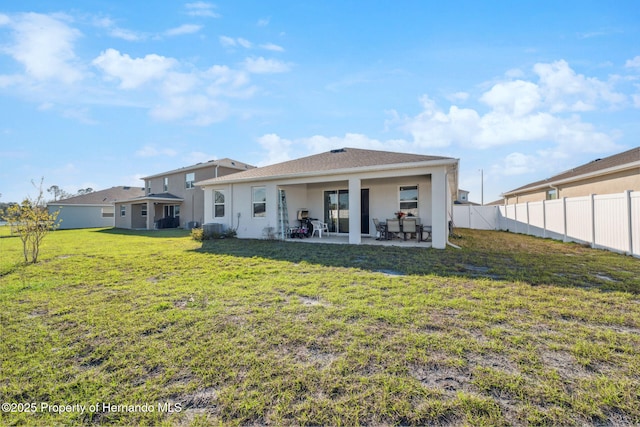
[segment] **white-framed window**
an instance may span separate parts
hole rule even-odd
[[[558,194],[557,189],[553,188],[546,191],[546,200],[554,200],[558,199]]]
[[[407,215],[418,216],[418,185],[413,185],[411,186],[399,186],[399,211],[403,212]]]
[[[126,215],[126,205],[120,205],[120,213],[121,217],[127,216]]]
[[[258,218],[266,217],[266,187],[261,186],[259,187],[252,187],[252,213],[253,217]]]
[[[169,179],[168,177],[164,177],[163,180],[163,192],[168,192],[169,183]]]
[[[225,216],[225,197],[224,190],[213,190],[213,214],[214,218],[221,218]]]
[[[167,218],[172,218],[179,217],[180,215],[180,205],[165,205],[164,208],[164,217]]]
[[[141,207],[141,216],[146,217],[147,215],[147,205],[145,204],[144,203]]]
[[[195,173],[193,172],[189,173],[188,172],[185,176],[185,188],[190,189],[194,188],[195,177]]]

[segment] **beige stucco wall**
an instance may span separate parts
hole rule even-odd
[[[597,177],[568,184],[557,186],[558,190],[558,198],[567,197],[576,197],[587,196],[591,194],[610,194],[621,193],[627,190],[640,191],[640,168],[620,172],[607,176],[606,179],[602,177]],[[551,187],[530,192],[527,192],[506,198],[507,204],[512,204],[541,201],[546,199],[546,193]]]
[[[262,238],[264,227],[273,227],[274,231],[278,231],[277,198],[277,189],[281,188],[286,191],[289,225],[297,225],[297,210],[303,208],[308,209],[311,217],[324,220],[324,192],[332,190],[348,190],[348,180],[337,180],[332,182],[324,182],[304,184],[290,184],[282,183],[278,185],[272,182],[261,184],[267,187],[267,216],[263,218],[252,218],[251,211],[252,184],[242,184],[208,186],[205,190],[205,223],[222,223],[226,228],[238,226],[238,236],[248,238]],[[394,213],[399,210],[399,186],[418,185],[418,215],[422,223],[428,225],[432,225],[432,192],[430,175],[414,175],[416,176],[382,178],[378,179],[361,179],[361,189],[369,189],[369,235],[375,236],[375,229],[371,221],[373,217],[382,220],[393,217]],[[213,218],[213,189],[225,190],[225,218]],[[241,217],[237,218],[239,212]]]
[[[159,194],[167,192],[184,199],[180,206],[180,225],[185,228],[188,222],[195,221],[201,225],[210,221],[205,219],[204,192],[202,187],[186,188],[186,174],[190,173],[194,173],[195,177],[194,182],[202,181],[213,178],[239,172],[239,170],[221,166],[216,169],[215,164],[201,169],[181,171],[152,178],[146,181],[147,194]],[[163,214],[162,210],[155,212],[155,220],[162,218]],[[164,178],[168,177],[168,187],[166,191],[164,189]]]

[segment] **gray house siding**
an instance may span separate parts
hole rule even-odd
[[[103,227],[113,227],[115,223],[114,218],[113,205],[94,206],[49,204],[48,207],[49,212],[52,213],[59,210],[60,229],[96,228]]]

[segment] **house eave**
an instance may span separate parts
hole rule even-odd
[[[58,206],[63,207],[67,206],[88,207],[108,207],[113,206],[114,200],[100,204],[88,204],[66,203],[55,203],[57,202],[49,203],[48,202],[47,207],[53,207]]]
[[[119,200],[114,201],[112,204],[127,203],[136,203],[153,202],[168,203],[181,204],[185,200],[182,198],[176,198],[156,197],[152,197],[147,196],[143,197],[131,199]]]

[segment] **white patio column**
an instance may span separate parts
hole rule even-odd
[[[432,198],[431,202],[432,210],[432,248],[445,249],[447,241],[448,227],[447,214],[448,208],[447,204],[448,202],[446,172],[446,167],[442,167],[432,174],[431,179],[431,190]]]
[[[361,244],[361,180],[358,178],[351,178],[349,181],[349,244]]]

